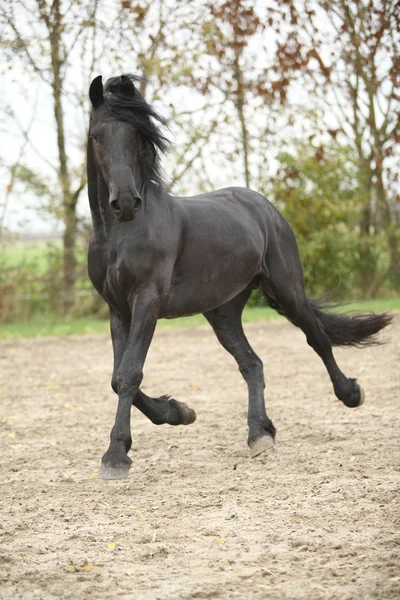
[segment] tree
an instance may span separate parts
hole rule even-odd
[[[217,143],[217,154],[224,157],[229,177],[251,188],[256,179],[258,169],[265,171],[266,162],[271,155],[269,151],[273,128],[281,107],[281,99],[276,96],[270,76],[270,69],[274,62],[274,43],[268,43],[275,37],[273,32],[265,22],[265,10],[262,3],[253,3],[248,0],[225,0],[214,2],[207,0],[205,15],[201,24],[200,49],[201,58],[193,71],[192,86],[214,102],[218,109],[218,118],[214,143]]]
[[[172,91],[180,86],[186,86],[191,75],[196,53],[196,32],[199,20],[198,10],[189,3],[185,6],[173,4],[159,0],[155,2],[122,0],[121,4],[99,0],[92,3],[85,0],[79,3],[57,0],[49,3],[44,0],[7,0],[0,22],[1,44],[6,53],[10,68],[25,74],[19,81],[23,86],[27,99],[31,98],[32,82],[45,91],[44,96],[51,92],[57,153],[56,178],[46,197],[53,199],[59,195],[61,201],[53,208],[61,215],[64,227],[63,242],[63,288],[64,310],[68,312],[74,306],[76,271],[77,201],[86,184],[84,150],[89,106],[87,100],[88,85],[95,70],[118,72],[134,72],[151,78],[151,84],[143,78],[141,90],[151,102],[161,100],[164,107]],[[191,110],[186,110],[190,100],[175,107],[171,102],[171,116],[179,125],[179,136],[184,140],[182,149],[174,154],[172,184],[179,182],[196,168],[201,169],[199,161],[210,131],[216,124],[211,120],[209,130],[204,125],[204,119],[194,127]],[[11,185],[5,196],[15,189],[15,177],[32,172],[23,151],[9,167]],[[23,148],[29,146],[37,157],[40,153],[34,141],[34,134],[29,135],[25,126],[20,126],[19,117],[10,107],[6,107],[8,114],[17,124]],[[51,151],[47,150],[41,157],[43,166],[52,170]],[[188,40],[184,53],[179,44],[184,34]],[[47,174],[38,177],[49,187]],[[108,40],[112,34],[114,44],[110,45]]]
[[[388,274],[389,255],[382,241],[382,234],[367,237],[361,228],[365,191],[359,177],[357,158],[352,147],[344,147],[333,141],[324,146],[314,145],[310,142],[292,142],[292,150],[281,153],[278,157],[279,165],[276,174],[267,186],[276,204],[293,227],[299,247],[304,269],[307,288],[311,293],[318,295],[335,288],[348,297],[358,292],[367,297],[374,295]]]
[[[75,303],[75,290],[76,268],[75,250],[77,227],[76,207],[79,196],[85,185],[85,178],[83,164],[78,178],[73,176],[68,155],[65,129],[67,92],[66,87],[67,75],[73,64],[78,43],[82,42],[85,37],[92,36],[98,2],[80,2],[79,6],[73,2],[68,5],[60,0],[53,0],[52,5],[43,0],[37,0],[26,3],[21,0],[9,0],[5,3],[3,15],[1,19],[2,33],[1,43],[11,61],[19,60],[25,67],[27,73],[51,91],[56,134],[57,152],[57,162],[56,171],[60,189],[62,216],[64,225],[63,246],[63,302],[65,311],[69,311]]]
[[[257,82],[251,75],[249,57],[246,53],[252,38],[256,33],[262,30],[262,24],[253,6],[244,0],[228,0],[222,3],[208,3],[210,18],[205,29],[207,52],[218,60],[219,66],[217,73],[208,77],[207,87],[212,84],[225,91],[226,99],[232,100],[240,126],[240,132],[239,137],[243,163],[243,174],[246,187],[250,187],[251,177],[249,162],[250,142],[246,112],[248,96],[255,89]]]
[[[385,232],[391,259],[391,266],[400,284],[400,257],[398,248],[399,200],[398,188],[399,178],[398,162],[400,143],[400,16],[397,0],[332,0],[289,0],[279,4],[279,9],[273,18],[285,22],[285,40],[279,45],[277,70],[283,83],[291,79],[294,89],[301,84],[302,90],[307,89],[314,103],[323,107],[323,120],[325,132],[351,146],[356,157],[360,183],[365,193],[361,225],[364,235],[374,235]]]

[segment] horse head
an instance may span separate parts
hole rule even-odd
[[[110,91],[104,90],[101,76],[97,76],[92,82],[89,93],[92,109],[89,131],[89,139],[97,169],[101,174],[109,190],[109,205],[116,219],[120,221],[130,221],[134,219],[142,203],[142,198],[138,190],[138,183],[137,132],[131,123],[109,109],[109,100],[113,104],[114,99],[106,97],[112,95],[118,97],[123,107],[124,99],[134,95],[136,90],[132,81],[126,76],[120,77],[119,86]]]
[[[121,221],[133,220],[142,204],[147,187],[151,184],[164,185],[160,164],[160,152],[165,153],[169,146],[169,141],[163,134],[160,126],[166,127],[167,123],[144,98],[134,83],[143,81],[143,78],[129,74],[110,78],[103,87],[101,76],[96,77],[91,84],[89,94],[92,106],[89,134],[89,146],[93,151],[97,172],[101,174],[109,190],[109,205],[116,218]]]

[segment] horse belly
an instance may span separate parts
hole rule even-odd
[[[181,316],[187,316],[207,312],[228,302],[246,288],[258,274],[259,258],[258,256],[250,262],[245,260],[241,265],[231,261],[225,264],[223,270],[215,265],[210,265],[195,272],[190,272],[184,276],[178,275],[174,277],[164,314],[160,315],[164,318],[173,318]]]

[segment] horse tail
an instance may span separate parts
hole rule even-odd
[[[358,347],[375,345],[381,343],[376,339],[376,334],[390,324],[394,316],[387,313],[376,314],[374,313],[333,313],[328,310],[333,307],[320,300],[309,300],[310,305],[314,313],[320,321],[325,332],[333,346],[353,346]]]
[[[331,312],[333,308],[341,306],[340,304],[333,305],[320,300],[308,299],[308,302],[313,312],[319,321],[332,346],[347,346],[362,347],[381,344],[381,342],[376,338],[376,334],[390,324],[393,319],[393,315],[386,313],[377,314],[373,313],[339,313]],[[273,298],[265,294],[269,306],[274,309],[280,314],[291,320]]]

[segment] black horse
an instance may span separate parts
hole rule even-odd
[[[131,461],[127,454],[131,446],[130,416],[132,403],[154,423],[190,424],[197,416],[187,405],[167,397],[149,398],[140,388],[143,366],[158,319],[203,313],[225,349],[233,355],[248,386],[248,442],[252,458],[274,444],[275,428],[265,411],[263,365],[249,344],[242,329],[241,313],[253,289],[261,287],[268,304],[303,330],[309,344],[323,360],[331,379],[336,396],[348,407],[357,407],[363,403],[362,387],[341,372],[332,354],[332,345],[362,345],[374,343],[374,335],[391,322],[391,316],[370,314],[353,316],[324,312],[324,304],[308,299],[305,293],[302,268],[293,231],[277,209],[259,193],[243,188],[235,187],[187,198],[172,196],[163,185],[159,160],[160,152],[167,151],[168,143],[160,128],[165,122],[146,101],[135,86],[138,79],[128,74],[108,79],[104,88],[101,76],[95,78],[90,87],[91,112],[87,159],[89,199],[93,223],[93,231],[89,248],[89,276],[96,289],[109,305],[114,357],[112,388],[118,395],[118,407],[110,438],[110,445],[102,460],[99,476],[108,480],[127,477]]]

